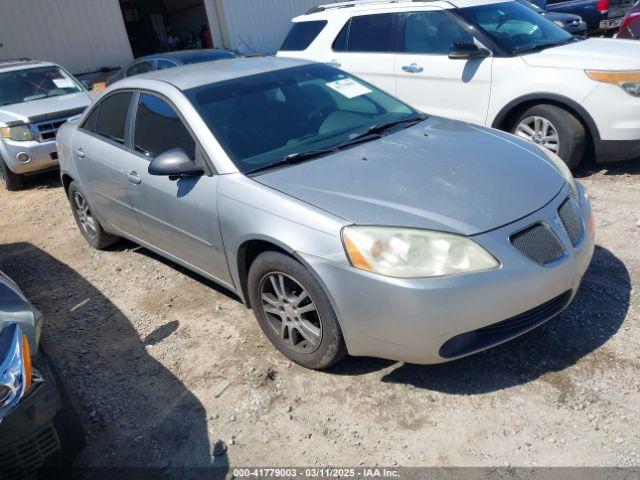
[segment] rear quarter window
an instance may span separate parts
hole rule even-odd
[[[289,33],[285,39],[281,47],[280,51],[301,51],[306,50],[317,37],[325,27],[327,25],[327,21],[308,21],[294,23]]]

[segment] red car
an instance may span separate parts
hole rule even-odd
[[[640,39],[640,1],[638,1],[628,13],[625,18],[621,26],[618,38],[629,39]]]

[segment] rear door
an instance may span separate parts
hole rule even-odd
[[[169,256],[224,283],[231,283],[218,222],[217,201],[218,177],[211,171],[212,167],[206,160],[202,150],[175,107],[166,99],[155,94],[141,92],[134,100],[131,149],[127,156],[122,178],[128,185],[133,207],[136,211],[147,242]],[[175,148],[181,148],[209,173],[201,176],[181,178],[175,181],[163,176],[153,176],[148,173],[149,162],[158,155]]]
[[[447,57],[453,43],[475,43],[482,47],[469,30],[457,17],[442,9],[409,12],[403,15],[401,24],[402,30],[400,51],[395,60],[395,74],[397,78],[397,96],[419,110],[428,113],[484,125],[486,120],[491,90],[493,57],[477,59],[454,60]]]
[[[142,232],[135,214],[131,208],[126,186],[122,181],[122,169],[127,156],[126,141],[126,134],[128,127],[128,115],[133,97],[132,91],[119,91],[109,95],[98,103],[74,135],[72,151],[80,178],[80,182],[89,198],[90,202],[99,218],[119,231],[135,238],[142,238]]]
[[[345,24],[333,43],[331,47],[331,52],[322,61],[360,77],[364,79],[389,93],[394,94],[396,90],[396,80],[394,74],[395,60],[398,43],[398,36],[397,21],[401,15],[394,13],[384,13],[367,15],[354,16]]]

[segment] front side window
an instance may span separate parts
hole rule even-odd
[[[195,159],[196,144],[193,138],[172,106],[161,98],[151,94],[141,93],[135,117],[134,138],[134,146],[137,151],[151,158],[173,149],[180,148],[184,150],[191,159]]]
[[[461,17],[475,25],[508,52],[514,55],[536,51],[561,45],[579,40],[541,15],[516,1],[495,3],[471,7],[461,8],[456,10]]]
[[[456,19],[444,12],[440,11],[426,11],[424,12],[409,13],[406,17],[404,39],[404,52],[409,53],[437,54],[444,55],[448,54],[453,44],[460,43],[474,43],[473,36],[460,25]]]
[[[184,92],[240,171],[250,173],[277,163],[289,155],[324,149],[332,148],[365,132],[372,126],[400,120],[408,120],[419,115],[412,108],[361,80],[322,64],[315,64],[269,72],[194,88]]]
[[[396,50],[395,31],[398,14],[378,14],[353,17],[342,30],[336,39],[333,48],[337,51],[362,52],[376,52],[381,53],[392,52]]]
[[[280,50],[285,51],[302,51],[306,50],[322,31],[327,24],[327,21],[309,21],[294,23],[289,33],[283,43]]]
[[[126,71],[126,77],[129,77],[146,73],[154,70],[154,61],[141,61],[136,63],[129,67]]]
[[[115,93],[102,100],[86,119],[81,128],[123,145],[125,141],[126,122],[132,96],[132,92],[124,92],[120,93]]]
[[[28,68],[0,73],[0,107],[15,104],[81,92],[84,90],[72,76],[60,68],[55,66]]]

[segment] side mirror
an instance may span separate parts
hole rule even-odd
[[[90,91],[93,89],[93,82],[90,81],[85,79],[86,80],[81,80],[81,84],[85,87],[84,88]]]
[[[189,157],[183,149],[177,148],[163,153],[154,158],[150,163],[148,169],[149,174],[157,176],[168,176],[170,180],[177,180],[182,177],[189,176],[199,176],[205,173],[203,168],[199,166],[192,160]]]
[[[490,51],[484,48],[479,48],[476,44],[469,42],[465,42],[461,43],[456,43],[452,44],[448,55],[450,59],[459,60],[464,60],[485,58],[490,56]]]

